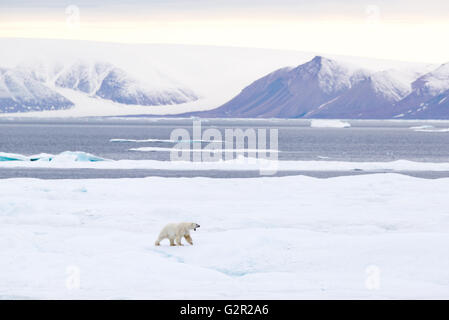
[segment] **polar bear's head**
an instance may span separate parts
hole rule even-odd
[[[195,223],[190,223],[189,229],[193,229],[195,232],[197,227],[198,229],[200,226],[199,224]]]

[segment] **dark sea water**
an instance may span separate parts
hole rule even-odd
[[[278,129],[279,160],[365,161],[374,162],[392,161],[401,159],[424,162],[449,162],[449,132],[418,132],[409,128],[426,125],[439,129],[449,128],[449,122],[397,121],[350,121],[351,128],[310,128],[310,120],[229,120],[211,119],[201,121],[202,129],[215,128],[223,133],[226,128]],[[57,154],[66,151],[82,151],[104,158],[116,160],[127,159],[142,160],[146,159],[168,161],[170,153],[165,151],[149,152],[130,151],[131,148],[149,147],[171,148],[173,143],[156,141],[143,143],[131,142],[111,142],[110,139],[129,139],[134,140],[157,139],[168,140],[173,129],[182,128],[192,132],[192,119],[151,119],[91,118],[76,120],[0,120],[0,152],[28,155],[43,153]],[[256,172],[225,172],[221,171],[201,172],[164,171],[158,170],[109,170],[75,169],[16,169],[0,169],[0,178],[21,177],[60,178],[106,178],[158,176],[181,177],[201,176],[220,177],[247,177],[258,176]],[[278,175],[305,174],[320,177],[341,175],[341,172],[283,172]],[[449,173],[415,173],[411,172],[407,174],[432,178],[449,176]],[[362,174],[354,171],[342,174]]]

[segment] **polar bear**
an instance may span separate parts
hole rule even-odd
[[[183,222],[185,223],[172,223],[168,224],[164,227],[160,233],[158,238],[155,243],[156,246],[159,246],[161,240],[168,238],[170,242],[170,246],[175,246],[175,241],[178,246],[184,246],[181,242],[183,236],[189,244],[193,245],[192,237],[191,239],[189,231],[193,229],[195,232],[197,227],[199,229],[200,225],[196,223]]]

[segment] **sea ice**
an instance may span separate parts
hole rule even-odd
[[[377,174],[321,179],[301,176],[245,179],[174,178],[58,180],[18,179],[0,180],[0,297],[15,297],[45,299],[184,299],[312,299],[445,299],[449,293],[449,258],[447,251],[449,240],[448,197],[449,179],[426,180],[395,174]],[[153,244],[161,228],[168,222],[195,221],[202,227],[192,234],[194,246],[172,247],[163,242],[159,248]]]

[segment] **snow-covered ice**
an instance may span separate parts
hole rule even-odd
[[[449,295],[449,257],[446,252],[449,242],[449,199],[447,195],[449,179],[426,180],[395,174],[378,174],[321,179],[302,176],[246,179],[172,178],[60,180],[14,179],[0,180],[0,297],[89,299],[170,298],[251,298],[255,299],[298,298],[348,299],[383,298],[428,298],[447,299]],[[194,246],[169,247],[167,243],[155,248],[154,242],[160,230],[167,222],[193,221],[201,224],[201,228],[192,234]]]
[[[449,171],[449,162],[419,162],[407,160],[399,160],[387,162],[361,162],[318,160],[274,160],[260,157],[282,152],[282,150],[266,149],[224,149],[214,150],[198,149],[204,153],[225,153],[231,151],[237,154],[236,158],[229,160],[222,160],[205,162],[181,161],[137,160],[115,160],[105,159],[98,156],[83,152],[75,152],[67,151],[57,155],[43,154],[29,156],[18,154],[0,153],[0,168],[43,168],[66,169],[70,168],[77,169],[115,169],[130,170],[134,169],[183,170],[193,170],[197,171],[208,170],[219,170],[238,171],[259,170],[265,168],[272,168],[278,171],[365,171],[369,172],[376,171]],[[154,152],[168,152],[174,150],[170,148],[154,147],[144,147],[140,148],[131,148],[132,151]],[[191,154],[193,149],[182,151]],[[329,159],[324,156],[320,156],[321,159]],[[249,157],[243,157],[246,152]],[[255,158],[257,152],[259,158]]]

